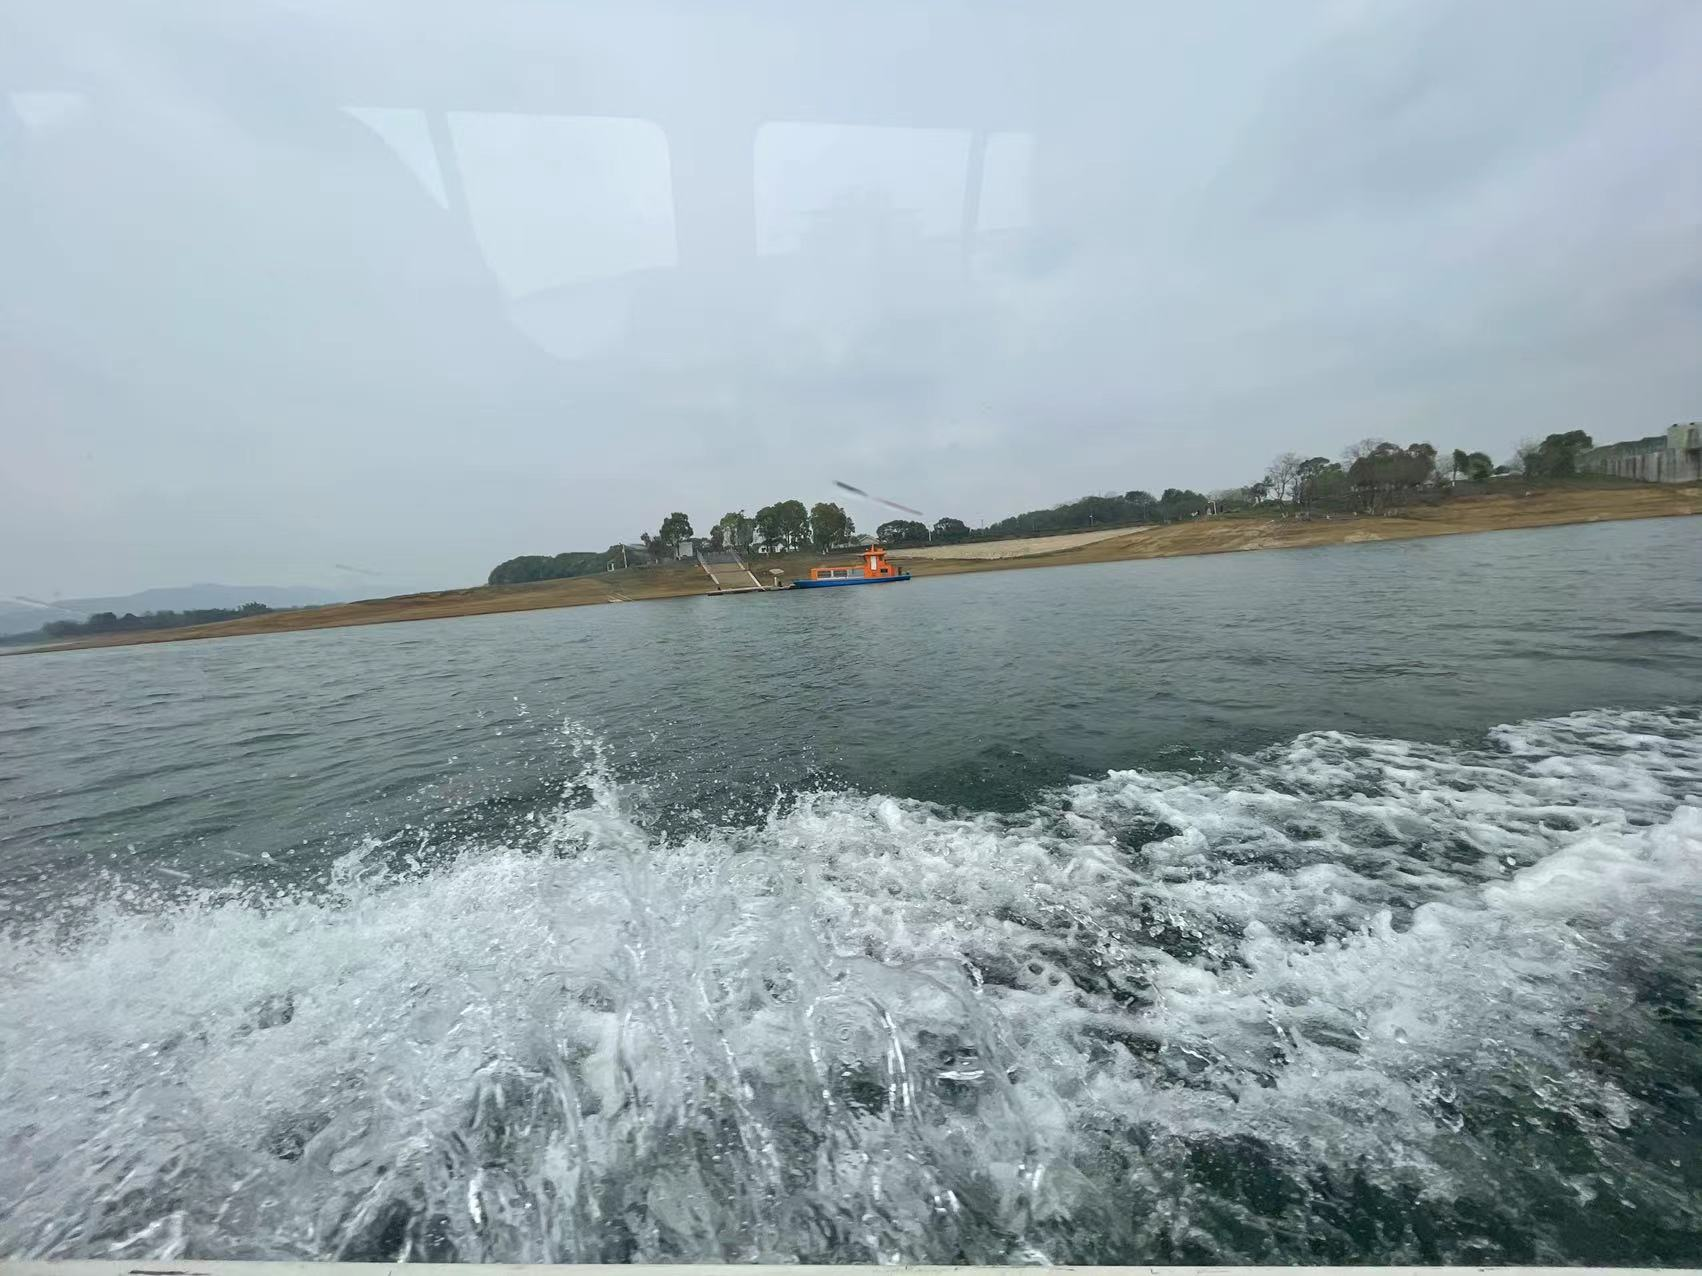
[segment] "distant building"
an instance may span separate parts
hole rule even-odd
[[[1673,424],[1662,434],[1641,439],[1593,448],[1579,454],[1578,465],[1581,471],[1659,483],[1702,482],[1702,422]]]

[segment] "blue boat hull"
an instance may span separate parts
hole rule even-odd
[[[893,576],[879,577],[853,577],[815,580],[807,579],[795,579],[790,587],[794,589],[807,589],[892,583],[911,580],[911,575],[907,571]]]

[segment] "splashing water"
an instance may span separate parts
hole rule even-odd
[[[844,790],[796,794],[755,824],[672,841],[646,826],[641,793],[616,784],[595,740],[575,734],[582,766],[529,845],[462,848],[432,868],[394,866],[372,841],[343,857],[327,889],[261,898],[109,899],[0,940],[0,1253],[39,1256],[408,1259],[509,1261],[1432,1262],[1683,1260],[1702,1245],[1695,1149],[1702,1027],[1702,720],[1678,711],[1588,713],[1498,729],[1477,749],[1313,733],[1202,775],[1124,771],[1063,790],[1018,815],[971,814]]]

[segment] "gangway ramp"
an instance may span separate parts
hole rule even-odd
[[[755,576],[736,552],[728,550],[706,550],[699,548],[696,555],[698,563],[715,584],[717,593],[762,591],[766,588]]]

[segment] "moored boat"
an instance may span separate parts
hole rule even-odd
[[[798,589],[817,588],[897,582],[911,579],[910,573],[900,571],[888,560],[885,549],[878,545],[871,545],[863,550],[859,562],[848,565],[825,565],[811,568],[809,578],[795,579],[790,588]]]

